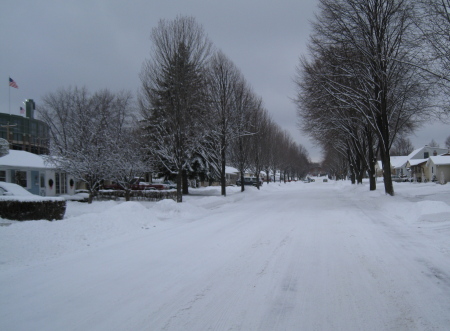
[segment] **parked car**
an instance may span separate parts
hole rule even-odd
[[[412,180],[407,176],[405,175],[400,176],[396,175],[392,175],[391,178],[393,182],[408,182]]]
[[[177,188],[177,184],[172,181],[168,180],[167,180],[162,183],[166,185],[170,188],[168,189],[175,189]]]
[[[3,182],[0,182],[0,195],[5,196],[18,196],[31,197],[36,196],[25,189],[21,186],[16,184]]]
[[[169,185],[166,184],[161,182],[152,183],[146,182],[141,178],[137,178],[137,176],[131,186],[132,191],[133,190],[166,190],[170,189]]]
[[[169,189],[169,185],[167,185],[163,183],[150,183],[142,181],[142,178],[136,178],[131,182],[130,189],[133,190],[165,190]],[[124,190],[123,186],[117,183],[113,182],[112,184],[104,184],[101,189],[110,190]]]
[[[244,177],[244,185],[250,185],[257,186],[257,178],[255,177]],[[241,181],[239,178],[236,182],[236,185],[241,186]],[[260,187],[263,183],[262,180],[260,180]]]

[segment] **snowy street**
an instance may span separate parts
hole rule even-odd
[[[65,219],[57,222],[37,221],[17,222],[0,219],[0,310],[0,330],[291,330],[448,330],[450,323],[450,185],[395,183],[396,197],[385,196],[381,182],[376,192],[369,192],[368,185],[352,186],[347,182],[318,181],[312,183],[264,184],[260,192],[251,186],[242,194],[238,188],[229,188],[227,197],[219,197],[220,188],[194,189],[181,205],[169,200],[158,202],[95,202],[91,205],[69,201]]]

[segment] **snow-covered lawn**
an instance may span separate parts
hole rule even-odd
[[[312,183],[265,184],[260,191],[250,187],[242,194],[238,188],[229,188],[227,197],[219,197],[219,188],[196,189],[180,205],[171,200],[156,202],[95,202],[91,205],[70,201],[64,220],[55,222],[41,221],[17,222],[0,219],[0,330],[349,330],[450,330],[450,185],[395,183],[396,197],[385,196],[381,182],[377,191],[369,192],[367,184],[352,187],[348,182],[323,182],[319,179]]]

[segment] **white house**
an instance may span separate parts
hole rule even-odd
[[[415,150],[407,156],[390,156],[391,166],[391,173],[400,176],[405,176],[412,177],[416,174],[421,174],[422,168],[418,167],[419,163],[422,167],[422,163],[427,161],[430,156],[436,156],[444,154],[448,152],[448,148],[431,147],[427,145],[423,147]],[[382,176],[382,168],[381,161],[378,161],[376,166],[377,174],[378,176]],[[424,160],[420,162],[416,160]],[[408,165],[408,160],[410,162]]]
[[[22,186],[32,193],[37,195],[46,196],[73,195],[75,192],[75,180],[70,176],[64,172],[60,172],[45,162],[45,156],[37,155],[29,152],[16,150],[10,150],[8,154],[0,157],[0,181],[15,183]]]
[[[226,176],[226,181],[227,185],[235,185],[240,173],[236,168],[230,166],[226,166],[225,168]]]
[[[448,153],[447,155],[435,156],[430,156],[426,164],[427,178],[432,180],[434,176],[438,182],[443,184],[448,182],[450,179],[450,156]]]

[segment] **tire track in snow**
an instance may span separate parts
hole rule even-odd
[[[442,310],[438,318],[443,325],[450,325],[450,320],[447,309],[433,307],[438,298],[443,298],[446,305],[450,307],[450,278],[448,265],[446,272],[435,266],[443,259],[441,251],[434,246],[430,246],[430,242],[418,232],[416,228],[405,225],[406,220],[395,216],[391,216],[382,208],[373,208],[373,201],[363,199],[357,202],[353,201],[353,207],[361,212],[371,223],[367,224],[374,232],[374,237],[378,238],[378,243],[365,243],[370,249],[367,256],[363,255],[359,256],[361,263],[371,275],[376,288],[386,299],[395,314],[394,319],[388,324],[390,330],[413,330],[434,329],[436,318],[431,319],[425,315],[433,316],[432,311]],[[389,197],[393,199],[402,199],[399,197]],[[390,251],[388,256],[384,251]],[[428,289],[423,291],[424,286]]]

